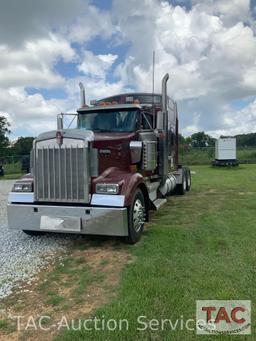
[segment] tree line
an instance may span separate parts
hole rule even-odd
[[[0,157],[17,156],[22,156],[29,155],[32,148],[34,137],[20,137],[15,140],[15,142],[11,142],[10,137],[10,124],[4,116],[0,116]]]
[[[179,141],[181,145],[195,147],[203,147],[214,146],[215,142],[216,139],[214,138],[202,131],[203,132],[199,132],[195,133],[188,137],[185,137],[180,134],[179,137]],[[236,138],[237,146],[240,147],[255,147],[256,145],[256,133],[250,133],[246,134],[240,134],[232,136],[225,136],[223,135],[219,137],[225,138],[230,137],[234,137]]]

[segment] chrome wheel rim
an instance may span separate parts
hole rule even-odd
[[[136,199],[135,204],[134,202],[133,213],[133,226],[135,231],[138,232],[139,232],[144,223],[144,214],[145,210],[143,205],[140,199]]]

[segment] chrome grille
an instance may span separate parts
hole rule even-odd
[[[51,146],[36,148],[35,159],[35,193],[37,201],[62,202],[75,202],[88,203],[88,171],[87,148],[79,146],[68,146],[56,147],[51,145]]]

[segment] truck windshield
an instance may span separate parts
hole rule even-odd
[[[131,132],[135,130],[136,124],[138,117],[138,109],[131,109],[129,110],[106,110],[92,111],[81,114],[79,114],[78,119],[78,128],[81,129],[91,130],[97,132]]]

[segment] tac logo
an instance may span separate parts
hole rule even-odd
[[[196,305],[197,334],[241,334],[246,335],[251,334],[251,301],[247,300],[198,300],[196,303]]]

